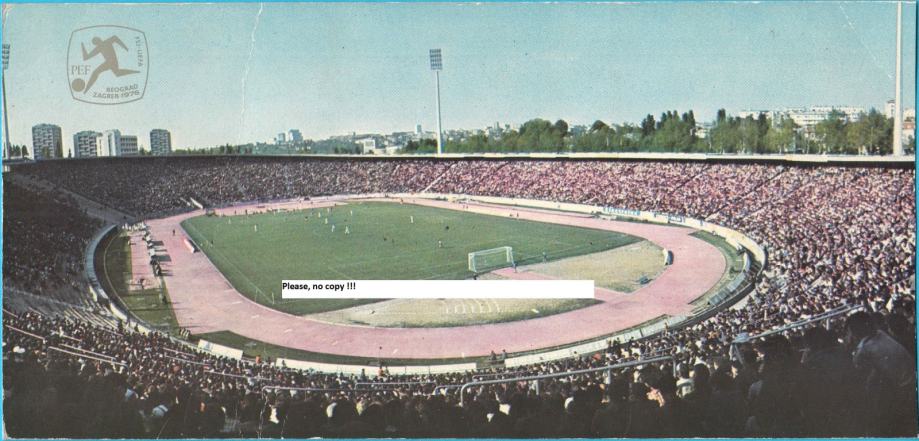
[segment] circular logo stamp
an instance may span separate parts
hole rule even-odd
[[[71,95],[76,100],[93,104],[121,104],[136,101],[143,97],[147,82],[149,61],[147,41],[144,33],[136,29],[113,25],[99,25],[74,30],[71,35],[68,52],[68,83]]]

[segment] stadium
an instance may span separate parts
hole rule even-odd
[[[915,169],[911,158],[796,155],[764,156],[635,153],[631,154],[387,156],[203,156],[43,161],[13,165],[4,175],[4,416],[6,432],[15,437],[547,437],[915,436],[916,432]],[[281,280],[593,280],[594,299],[284,299]]]

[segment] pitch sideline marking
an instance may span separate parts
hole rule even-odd
[[[252,286],[255,290],[256,294],[260,295],[264,298],[270,303],[271,299],[263,293],[257,285],[253,282],[250,279],[235,263],[230,260],[221,252],[212,245],[209,249],[219,254],[220,258],[228,262],[242,278]],[[202,239],[207,237],[189,222],[187,225],[193,229]],[[204,253],[206,257],[208,253]]]

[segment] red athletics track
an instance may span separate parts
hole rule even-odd
[[[444,328],[378,328],[332,324],[274,310],[250,300],[235,290],[203,253],[190,253],[183,243],[184,231],[179,225],[182,220],[203,214],[202,210],[148,222],[154,240],[162,240],[172,262],[165,262],[166,283],[179,324],[195,333],[230,331],[254,340],[308,351],[351,356],[429,359],[487,355],[492,351],[520,352],[587,340],[640,324],[664,314],[685,314],[691,309],[689,302],[699,297],[718,282],[726,267],[724,256],[716,247],[689,235],[696,230],[661,225],[611,221],[559,213],[470,204],[467,211],[507,216],[511,213],[519,213],[521,219],[616,231],[644,238],[673,252],[674,262],[654,281],[629,295],[599,288],[595,296],[603,302],[596,305],[547,317],[507,323]],[[329,205],[334,202],[289,202],[234,207],[217,211],[227,214],[268,207],[305,208]],[[461,205],[449,202],[417,199],[413,203],[452,209],[462,209]]]

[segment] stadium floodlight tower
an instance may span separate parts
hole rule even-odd
[[[893,140],[892,153],[896,156],[900,156],[904,155],[902,139],[901,93],[901,89],[902,51],[901,46],[902,34],[902,2],[898,0],[897,5],[896,51],[895,94]]]
[[[9,137],[8,114],[7,100],[5,90],[5,77],[6,79],[5,71],[9,68],[10,45],[4,43],[2,46],[2,70],[4,71],[0,76],[2,79],[2,95],[3,105],[4,127],[4,152],[5,150],[7,160],[12,160],[12,149]]]
[[[439,155],[443,153],[443,145],[441,109],[439,79],[439,73],[442,69],[442,54],[441,49],[430,49],[429,53],[431,70],[435,72],[436,100],[437,124],[437,154]]]

